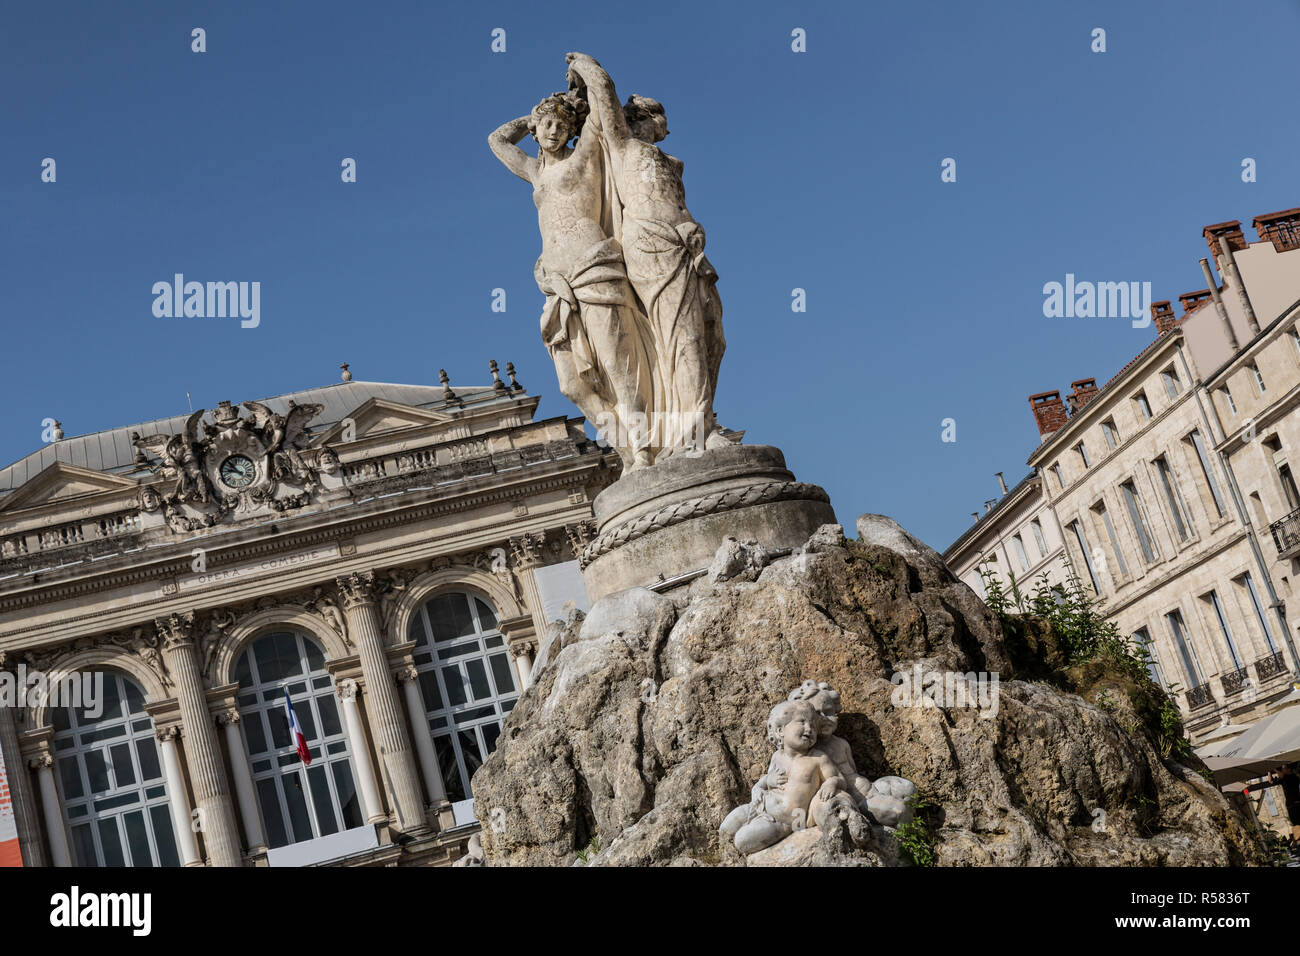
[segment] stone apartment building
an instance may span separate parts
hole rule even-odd
[[[0,472],[0,672],[47,678],[20,707],[0,706],[0,743],[25,865],[419,865],[451,862],[476,830],[469,778],[495,745],[505,716],[530,682],[533,661],[548,624],[587,601],[575,558],[592,534],[591,500],[617,476],[617,456],[586,438],[580,418],[534,419],[539,400],[491,363],[492,385],[467,388],[350,381],[236,405],[53,441]],[[67,702],[53,691],[69,674],[104,674],[98,706]],[[290,733],[286,697],[305,736],[305,760]]]
[[[1289,455],[1300,453],[1300,334],[1300,208],[1256,217],[1257,242],[1247,243],[1239,221],[1217,223],[1202,230],[1211,254],[1200,264],[1208,287],[1180,296],[1181,316],[1167,300],[1151,305],[1157,338],[1107,383],[1078,379],[1064,399],[1059,391],[1039,392],[1029,399],[1041,442],[1028,458],[1032,473],[951,546],[944,556],[958,575],[972,584],[980,566],[1027,575],[1045,571],[1054,582],[1072,573],[1100,597],[1107,617],[1153,650],[1155,678],[1175,693],[1194,744],[1225,722],[1249,724],[1289,691],[1300,672],[1296,651],[1299,613],[1286,607],[1300,563],[1300,505]],[[1019,560],[1037,526],[1056,531],[1060,552],[1034,552],[1030,568]]]

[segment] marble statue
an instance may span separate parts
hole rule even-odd
[[[774,845],[799,830],[816,825],[824,830],[844,821],[857,841],[867,828],[867,819],[856,809],[856,802],[846,787],[846,782],[834,762],[817,744],[822,718],[809,700],[785,700],[772,708],[768,723],[768,739],[776,748],[767,772],[754,786],[749,804],[736,808],[723,821],[719,834],[733,840],[738,850],[747,855]]]
[[[724,819],[719,832],[725,838],[733,840],[738,850],[747,855],[774,845],[799,830],[814,826],[827,830],[844,822],[854,842],[861,843],[871,822],[891,829],[912,818],[906,799],[916,791],[914,784],[897,776],[881,777],[874,783],[858,772],[848,741],[835,735],[842,706],[839,694],[825,682],[806,680],[770,711],[767,740],[776,748],[767,771],[754,786],[749,804],[736,808]]]
[[[716,447],[726,441],[716,423],[712,404],[724,343],[715,272],[704,255],[704,232],[685,207],[680,162],[653,145],[668,134],[663,109],[656,101],[634,96],[620,109],[612,81],[596,61],[582,54],[568,54],[568,90],[544,98],[528,114],[507,122],[489,136],[489,146],[506,168],[532,185],[543,249],[534,273],[545,300],[541,323],[543,338],[556,366],[560,389],[593,424],[614,421],[619,439],[613,443],[628,471],[645,467],[687,448]],[[539,144],[536,158],[516,145],[531,133]]]
[[[831,758],[844,780],[860,811],[866,813],[883,826],[896,827],[912,818],[912,811],[905,800],[916,792],[915,784],[901,777],[889,776],[878,778],[874,783],[858,772],[849,743],[842,738],[835,735],[842,706],[840,695],[825,682],[806,680],[788,696],[792,700],[809,700],[821,717],[817,746]]]

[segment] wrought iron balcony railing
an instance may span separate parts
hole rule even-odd
[[[1248,681],[1248,673],[1246,669],[1240,669],[1226,672],[1221,676],[1221,680],[1225,696],[1229,696],[1237,694],[1241,692]]]
[[[1208,684],[1202,684],[1187,691],[1187,700],[1190,709],[1194,710],[1214,703],[1214,699],[1212,695]]]
[[[1255,665],[1256,670],[1261,682],[1285,671],[1286,667],[1282,651],[1278,651],[1257,661]]]
[[[1300,508],[1269,525],[1280,559],[1286,559],[1300,555]]]

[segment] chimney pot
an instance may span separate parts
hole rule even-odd
[[[1040,433],[1040,437],[1044,440],[1065,425],[1067,421],[1067,413],[1059,391],[1050,391],[1029,396],[1029,400]]]
[[[1180,295],[1179,300],[1184,311],[1183,318],[1191,312],[1207,301],[1211,299],[1213,292],[1208,288]]]
[[[1162,334],[1177,324],[1177,320],[1169,300],[1163,300],[1158,302],[1153,302],[1150,307],[1157,331],[1157,335]]]
[[[1069,409],[1071,415],[1076,414],[1080,411],[1097,395],[1099,390],[1093,377],[1076,381],[1071,383],[1072,391],[1068,398]]]
[[[1247,245],[1239,219],[1206,226],[1203,230],[1203,236],[1206,240],[1212,255],[1216,260],[1223,254],[1219,244],[1220,237],[1226,237],[1233,252],[1247,249]]]
[[[1257,216],[1251,221],[1261,241],[1271,241],[1277,253],[1300,248],[1300,207],[1277,212]]]

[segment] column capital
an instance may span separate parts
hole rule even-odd
[[[164,649],[170,651],[186,645],[193,645],[195,637],[195,615],[193,611],[178,614],[174,613],[164,618],[155,619],[154,623],[157,633],[163,644]]]
[[[398,682],[403,684],[414,681],[418,678],[418,670],[415,665],[403,662],[396,666],[393,671],[393,676]]]
[[[179,741],[183,735],[182,727],[178,724],[172,724],[168,725],[160,725],[155,727],[155,736],[160,742],[173,741]]]
[[[54,757],[47,749],[28,757],[27,763],[28,767],[33,770],[46,769],[51,769],[54,765]]]
[[[533,531],[510,537],[508,541],[511,551],[514,570],[521,571],[534,567],[541,563],[542,557],[542,550],[545,543],[546,535],[545,531]]]
[[[216,722],[218,726],[236,725],[241,721],[241,716],[237,707],[227,707],[218,711],[215,715]]]
[[[376,596],[375,575],[373,571],[352,572],[350,575],[336,577],[336,583],[344,609],[348,610],[374,603]]]
[[[355,679],[349,678],[338,682],[335,691],[336,695],[342,701],[354,701],[358,698],[359,688],[358,682]]]
[[[585,520],[565,525],[564,530],[571,550],[575,558],[579,558],[587,544],[594,539],[596,532],[596,525],[594,520]]]

